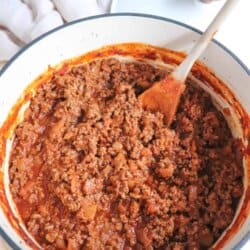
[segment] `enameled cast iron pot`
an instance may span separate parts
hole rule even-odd
[[[130,60],[143,60],[161,67],[173,67],[183,59],[183,53],[175,53],[171,51],[141,44],[142,43],[183,52],[188,52],[200,35],[200,31],[181,23],[171,20],[154,16],[135,14],[113,14],[82,19],[65,25],[47,33],[34,41],[18,53],[2,70],[0,74],[0,209],[0,233],[14,249],[24,249],[37,248],[36,244],[29,239],[28,235],[18,217],[9,191],[8,176],[8,158],[11,145],[11,138],[14,126],[22,119],[23,108],[32,94],[32,87],[26,88],[35,78],[48,69],[48,65],[59,69],[58,64],[67,59],[73,58],[107,45],[126,43],[131,44],[109,46],[80,58],[84,61],[92,59],[113,56]],[[202,87],[212,95],[214,102],[224,115],[228,122],[234,136],[242,142],[244,159],[244,194],[241,200],[233,222],[213,247],[217,249],[234,249],[244,245],[250,233],[250,148],[248,141],[250,137],[250,125],[249,121],[250,105],[250,73],[248,68],[231,52],[217,41],[213,41],[202,55],[200,61],[206,64],[208,68],[199,63],[194,66],[191,76],[194,82]],[[53,71],[50,67],[48,74]]]

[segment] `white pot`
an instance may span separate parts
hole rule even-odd
[[[59,63],[63,60],[77,56],[105,45],[129,42],[140,42],[182,51],[188,52],[200,35],[200,32],[184,24],[163,18],[145,15],[129,14],[115,14],[112,15],[92,17],[73,22],[47,33],[30,44],[15,56],[2,70],[0,74],[0,126],[4,123],[11,109],[29,83],[48,68],[48,65],[55,65]],[[243,106],[246,112],[250,113],[250,83],[249,70],[242,64],[240,60],[227,49],[217,42],[213,41],[206,50],[200,60],[213,70],[219,78],[223,80],[236,96],[240,103],[240,111]],[[242,207],[247,206],[244,210],[247,218],[241,219],[242,224],[239,225],[239,229],[235,230],[226,241],[224,236],[223,244],[219,242],[219,246],[228,249],[237,248],[245,242],[250,226],[250,203],[249,199],[250,195],[250,158],[246,156],[244,160],[245,172],[244,180],[245,190],[244,196],[236,214],[236,218],[242,211]],[[0,232],[8,241],[13,248],[29,249],[28,243],[20,235],[15,228],[19,227],[18,222],[5,215],[8,208],[4,202],[4,192],[6,192],[8,200],[10,200],[8,189],[8,173],[6,164],[3,164],[0,174],[0,182],[3,175],[4,179],[4,191],[0,189],[0,225],[1,229]],[[239,120],[243,114],[237,114],[237,109],[235,114],[229,122],[235,136],[243,138],[247,144],[246,139],[243,133],[250,124],[242,124]],[[212,95],[221,108],[225,106],[234,109],[230,104],[211,88],[207,85],[207,89]]]

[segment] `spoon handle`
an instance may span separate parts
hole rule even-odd
[[[235,6],[240,0],[227,0],[223,7],[220,10],[215,17],[206,30],[201,36],[197,43],[193,47],[188,55],[183,61],[172,73],[172,74],[175,79],[184,83],[194,63],[199,57],[206,48],[208,44],[216,33],[221,25]]]

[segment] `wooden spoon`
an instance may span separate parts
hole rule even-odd
[[[223,7],[221,9],[206,30],[202,35],[196,44],[192,49],[189,54],[177,68],[169,75],[168,75],[162,80],[155,84],[150,88],[145,91],[139,96],[139,100],[142,102],[142,106],[146,109],[154,111],[158,111],[162,112],[165,116],[167,125],[169,126],[173,119],[177,109],[180,99],[181,95],[185,89],[185,81],[194,63],[199,57],[206,48],[220,26],[234,7],[240,0],[227,0]]]

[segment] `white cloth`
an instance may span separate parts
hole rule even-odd
[[[8,60],[24,45],[44,33],[66,22],[93,15],[108,13],[110,6],[111,0],[22,0],[0,0],[0,64]],[[8,36],[10,31],[13,36]],[[1,29],[2,26],[5,29]]]

